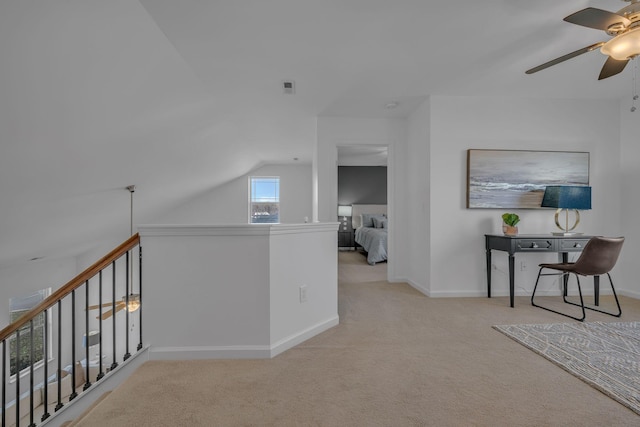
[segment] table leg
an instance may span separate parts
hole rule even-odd
[[[597,275],[593,277],[594,283],[594,302],[595,306],[599,306],[599,282],[600,276],[597,276]]]
[[[568,296],[568,286],[569,274],[563,274],[562,279],[563,277],[563,296],[566,297]],[[566,264],[567,262],[568,264],[568,254],[567,252],[563,252],[561,253],[562,257],[562,263]]]
[[[514,254],[509,254],[509,265],[510,297],[510,306],[514,308],[514,281],[515,283],[514,271],[515,261]]]
[[[488,298],[491,298],[491,267],[492,269],[491,262],[491,250],[487,250],[486,253],[486,261],[487,281],[487,292]]]

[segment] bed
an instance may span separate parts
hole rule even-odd
[[[355,239],[356,243],[363,247],[364,251],[367,252],[367,262],[371,265],[387,260],[388,223],[387,212],[387,205],[352,205],[352,223],[355,230]]]

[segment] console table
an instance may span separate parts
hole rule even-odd
[[[491,273],[492,269],[491,256],[491,251],[495,250],[507,252],[509,257],[509,278],[510,306],[514,308],[514,289],[515,275],[514,271],[515,261],[515,253],[558,253],[562,255],[562,262],[568,262],[568,252],[580,252],[588,241],[592,236],[585,235],[557,236],[551,234],[535,235],[520,235],[512,236],[493,234],[485,234],[486,244],[487,282],[488,297],[491,298]],[[598,305],[599,285],[598,277],[594,275],[594,282],[595,304]],[[566,282],[568,278],[565,277],[564,291],[566,296]]]

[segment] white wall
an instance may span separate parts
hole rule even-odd
[[[337,321],[337,304],[338,300],[337,287],[337,226],[329,227],[327,231],[319,233],[315,223],[313,226],[272,228],[270,243],[270,338],[272,344],[280,353],[280,347],[290,348],[292,343],[298,343],[324,328],[326,322]],[[300,300],[300,286],[306,287],[306,303]]]
[[[176,358],[181,359],[235,357],[270,357],[328,328],[337,324],[337,223],[327,224],[312,223],[296,225],[177,226],[140,226],[144,257],[143,276],[145,285],[143,314],[145,342],[151,344],[151,358]],[[308,302],[302,303],[299,298],[299,287],[302,283],[308,285]]]
[[[621,233],[620,216],[620,178],[619,167],[620,145],[619,107],[616,101],[444,97],[433,97],[431,101],[430,174],[430,233],[431,269],[428,273],[429,282],[426,286],[431,296],[486,296],[484,233],[501,233],[501,210],[487,209],[465,209],[466,183],[466,150],[472,148],[574,151],[587,151],[591,153],[590,182],[593,188],[593,209],[582,213],[581,232],[615,236]],[[536,265],[545,260],[543,255],[518,254],[516,258],[516,294],[530,295],[535,279]],[[520,210],[520,233],[547,233],[554,228],[552,213],[540,210]],[[493,258],[498,270],[493,274],[492,293],[496,295],[508,295],[507,256],[495,252]],[[520,271],[520,261],[525,261],[525,271]],[[417,175],[408,179],[423,179]]]
[[[402,261],[406,262],[399,269],[404,272],[406,281],[426,294],[429,294],[429,273],[431,269],[431,261],[430,238],[431,234],[430,223],[431,214],[430,197],[431,177],[430,173],[431,129],[431,107],[430,100],[426,100],[408,119],[407,153],[403,169],[405,176],[405,191],[399,192],[398,197],[403,197],[405,201],[406,219],[402,222],[411,225],[405,228],[406,232],[404,240],[407,247],[406,255]]]
[[[626,290],[629,295],[640,298],[640,280],[638,280],[638,270],[636,264],[640,250],[640,225],[639,221],[640,211],[640,111],[629,112],[629,103],[626,99],[621,104],[621,136],[622,146],[620,154],[621,186],[622,197],[620,213],[621,233],[626,239],[616,271],[614,282],[617,288]]]
[[[159,214],[153,221],[157,223],[176,224],[248,224],[248,205],[249,187],[248,180],[250,176],[280,176],[280,207],[281,223],[303,223],[306,216],[311,221],[312,213],[312,181],[310,164],[294,165],[266,165],[227,183],[214,188],[199,197],[188,201],[180,207],[169,212]]]

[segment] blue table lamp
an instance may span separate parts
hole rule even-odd
[[[563,232],[552,232],[553,235],[561,235],[568,236],[583,233],[572,232],[579,223],[580,219],[579,210],[586,210],[591,209],[591,187],[587,186],[547,186],[542,200],[541,207],[545,207],[556,208],[555,219],[556,226]],[[575,210],[575,223],[569,228],[569,210]],[[563,227],[559,221],[559,214],[563,209],[565,212],[565,226]]]

